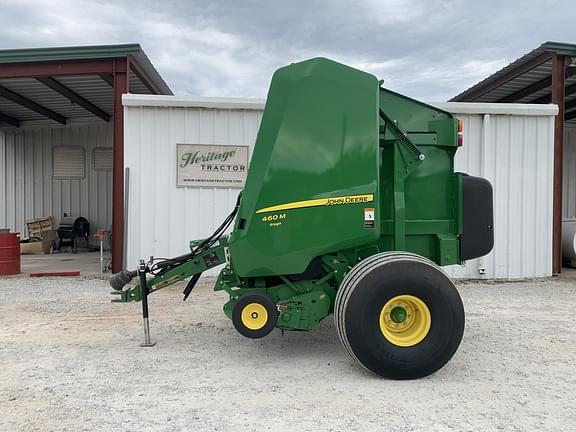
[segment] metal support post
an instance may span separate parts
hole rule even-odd
[[[144,332],[144,342],[139,346],[144,347],[151,347],[155,345],[155,342],[151,342],[150,337],[147,296],[148,298],[148,290],[146,276],[146,265],[144,260],[140,260],[138,271],[139,276],[140,280],[140,287],[142,299],[142,309]]]

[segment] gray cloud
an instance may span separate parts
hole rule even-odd
[[[573,29],[576,13],[570,1],[543,0],[536,2],[519,1],[411,0],[308,0],[277,1],[273,0],[169,1],[96,1],[0,0],[0,48],[140,42],[157,68],[176,93],[203,96],[247,96],[264,97],[273,71],[282,65],[314,56],[325,56],[368,71],[385,80],[386,87],[424,100],[445,100],[453,96],[546,40],[576,42]]]

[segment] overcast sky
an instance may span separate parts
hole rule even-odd
[[[547,40],[576,43],[576,8],[574,1],[552,0],[467,1],[463,0],[306,0],[232,0],[212,1],[178,0],[84,1],[62,0],[0,0],[0,49],[14,48],[139,42],[176,95],[238,97],[265,97],[272,72],[279,67],[292,62],[316,56],[325,56],[368,71],[385,80],[386,87],[426,101],[442,101],[448,99]]]

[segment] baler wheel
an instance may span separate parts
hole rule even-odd
[[[399,252],[387,252],[372,256],[357,264],[346,276],[338,290],[335,303],[335,322],[340,339],[350,355],[365,368],[384,377],[396,379],[411,379],[426,376],[438,370],[452,358],[461,341],[464,328],[464,310],[459,294],[449,277],[432,261],[414,254]]]
[[[232,321],[237,331],[244,336],[251,338],[260,338],[266,336],[273,330],[276,325],[278,316],[278,311],[275,304],[270,298],[265,295],[257,293],[250,293],[242,296],[235,303],[232,310]]]

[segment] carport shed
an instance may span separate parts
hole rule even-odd
[[[502,69],[451,99],[454,102],[517,103],[540,104],[557,104],[559,111],[555,119],[554,134],[553,216],[552,234],[553,238],[553,273],[560,273],[562,266],[562,218],[576,216],[576,191],[574,187],[576,180],[576,44],[553,42],[546,42]]]
[[[25,220],[45,216],[55,216],[56,224],[63,213],[88,217],[93,232],[96,228],[112,229],[113,272],[122,268],[124,235],[124,127],[122,95],[126,93],[171,95],[171,91],[138,44],[4,50],[0,51],[0,226],[24,233]]]

